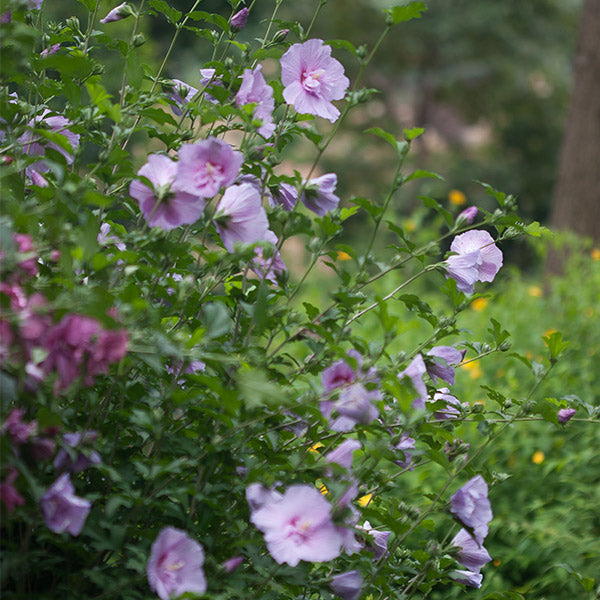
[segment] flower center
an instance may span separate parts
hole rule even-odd
[[[326,71],[323,69],[318,69],[313,71],[307,72],[302,73],[302,85],[305,90],[310,93],[317,93],[321,85],[321,78]]]

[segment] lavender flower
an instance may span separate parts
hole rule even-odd
[[[341,535],[331,519],[331,506],[318,490],[308,485],[291,485],[281,498],[273,502],[269,500],[251,514],[250,520],[263,533],[269,552],[278,564],[286,563],[294,568],[300,561],[320,562],[332,560],[340,555],[343,541]]]
[[[100,20],[100,23],[104,24],[121,20],[131,15],[132,13],[125,1],[119,5],[113,8],[104,18]]]
[[[191,101],[198,92],[198,90],[192,86],[178,79],[173,79],[172,81],[173,85],[168,94],[169,99],[171,100],[173,113],[178,116],[181,116]]]
[[[268,230],[265,235],[264,241],[270,243],[272,247],[269,256],[265,256],[265,251],[262,246],[258,246],[254,249],[256,256],[253,260],[253,270],[261,279],[267,279],[273,283],[277,283],[277,277],[287,271],[287,267],[283,261],[279,252],[276,247],[278,242],[277,238],[273,232]]]
[[[480,588],[482,583],[483,575],[481,574],[466,570],[454,570],[451,574],[454,579],[458,582],[466,585],[471,587]]]
[[[488,499],[488,488],[487,484],[481,475],[477,475],[460,488],[450,499],[451,504],[450,511],[466,526],[472,529],[474,533],[476,541],[481,545],[488,532],[488,524],[492,520],[493,516],[490,503]]]
[[[194,144],[187,144],[182,146],[179,151],[179,166],[177,176],[177,184],[179,189],[190,194],[204,198],[214,197],[222,187],[228,186],[235,181],[243,162],[243,155],[238,151],[234,151],[228,143],[213,137],[209,137],[205,140]]]
[[[244,561],[244,557],[239,555],[230,558],[224,561],[221,566],[227,573],[231,573],[235,571]]]
[[[102,460],[100,455],[96,450],[92,450],[86,453],[79,451],[75,452],[76,449],[87,442],[95,442],[98,436],[97,432],[89,430],[84,432],[69,433],[63,434],[63,441],[66,446],[73,448],[73,452],[69,453],[65,448],[61,448],[55,458],[53,465],[56,470],[67,470],[72,473],[77,473],[86,469],[94,464],[100,464]],[[71,457],[75,454],[75,458]]]
[[[60,43],[57,43],[41,51],[40,54],[41,57],[45,58],[54,54],[57,53],[60,48]]]
[[[457,253],[450,256],[446,261],[446,268],[448,275],[456,280],[458,289],[468,294],[473,293],[475,281],[492,282],[503,263],[503,256],[501,250],[494,244],[494,240],[487,231],[479,230],[471,230],[455,237],[450,247],[451,251]]]
[[[321,382],[326,393],[328,393],[337,388],[342,387],[351,383],[355,380],[356,376],[355,372],[345,360],[338,360],[333,364],[322,372],[321,377]]]
[[[450,346],[436,346],[427,353],[428,358],[432,356],[433,360],[427,362],[427,371],[434,383],[437,385],[437,378],[441,379],[451,385],[455,384],[455,371],[454,367],[460,364],[466,352],[465,350],[460,351]]]
[[[200,70],[200,86],[205,89],[210,86],[217,85],[215,86],[223,87],[222,83],[218,77],[215,77],[216,69],[212,68],[204,68]],[[204,96],[206,100],[214,104],[218,104],[218,100],[211,95],[204,91]]]
[[[372,528],[369,521],[365,521],[360,529],[362,530],[373,538],[373,546],[366,549],[374,553],[374,560],[377,560],[387,553],[387,545],[391,532],[389,531],[383,531]]]
[[[304,191],[300,197],[300,199],[307,208],[320,216],[324,215],[329,211],[337,208],[340,198],[334,194],[337,183],[337,175],[333,173],[329,173],[322,176],[311,179],[306,183]]]
[[[414,438],[410,437],[408,433],[404,432],[401,437],[398,443],[394,446],[396,450],[401,450],[404,455],[404,460],[398,460],[394,462],[403,469],[408,469],[412,471],[415,467],[412,467],[412,455],[407,451],[415,448],[416,442]]]
[[[558,420],[560,424],[565,424],[573,417],[576,412],[576,409],[570,408],[566,408],[564,409],[560,409],[557,414]]]
[[[146,568],[148,580],[151,589],[157,593],[161,600],[169,600],[188,592],[194,594],[204,594],[207,588],[205,576],[202,567],[204,560],[204,552],[202,546],[188,535],[185,531],[170,527],[164,527],[152,545],[150,556]]]
[[[331,588],[336,595],[343,600],[356,600],[360,597],[363,583],[363,576],[356,570],[352,570],[350,571],[333,576],[331,583]]]
[[[325,461],[329,463],[335,463],[347,469],[350,469],[352,465],[352,459],[354,451],[362,448],[362,444],[357,440],[351,439],[347,439],[336,448],[325,455]]]
[[[74,494],[75,490],[68,473],[63,473],[47,490],[40,499],[40,507],[48,528],[55,533],[61,533],[66,531],[73,536],[78,536],[83,528],[91,507],[91,502]]]
[[[140,180],[132,180],[129,191],[132,198],[137,200],[141,211],[151,227],[157,226],[164,230],[170,230],[184,224],[194,223],[200,216],[204,209],[205,203],[199,194],[185,190],[179,185],[178,164],[166,155],[154,154],[149,156],[146,164],[141,167],[137,174],[148,179],[152,185],[152,189]]]
[[[319,116],[334,122],[340,115],[339,110],[332,104],[332,100],[339,100],[343,98],[350,81],[345,77],[343,66],[335,59],[331,57],[331,47],[326,45],[319,39],[311,39],[302,44],[293,44],[281,58],[282,82],[284,86],[283,97],[287,103],[293,105],[297,112]]]
[[[410,379],[414,388],[418,395],[418,398],[413,401],[412,406],[416,409],[424,409],[426,400],[428,396],[426,386],[423,380],[423,376],[427,372],[425,363],[421,355],[419,353],[411,362],[408,367],[398,374],[398,379],[402,380],[405,376]]]
[[[478,213],[478,209],[474,206],[470,206],[464,210],[457,216],[456,223],[458,225],[467,224],[471,224],[474,220]]]
[[[230,252],[234,252],[234,243],[254,243],[268,238],[269,226],[267,216],[261,203],[260,194],[253,185],[248,183],[240,185],[233,185],[226,190],[218,206],[215,217],[216,227],[225,247]]]
[[[272,206],[279,205],[289,212],[294,208],[298,200],[298,192],[295,186],[284,182],[282,182],[273,192],[270,202]]]
[[[243,29],[246,25],[249,13],[249,9],[245,7],[233,15],[230,20],[230,26],[233,31],[239,31]]]
[[[16,408],[14,408],[4,422],[0,431],[3,433],[7,430],[10,434],[14,445],[20,445],[29,441],[37,432],[38,426],[36,421],[27,422],[22,419],[25,414],[25,410]]]
[[[457,561],[469,570],[478,573],[483,566],[491,560],[491,557],[486,549],[474,539],[468,531],[463,528],[458,533],[453,539],[451,543],[454,546],[460,548],[457,557]]]
[[[112,235],[111,229],[111,225],[105,222],[100,225],[100,230],[97,236],[97,240],[98,244],[102,246],[106,246],[112,244],[120,251],[125,251],[126,247],[124,243],[119,240],[116,236]]]
[[[337,400],[325,400],[320,403],[320,409],[323,415],[329,419],[335,411],[338,416],[330,421],[330,428],[334,431],[345,432],[349,431],[358,423],[367,424],[374,420],[379,414],[377,408],[373,405],[372,401],[380,398],[380,393],[376,391],[368,391],[361,383],[356,383],[347,387],[343,388]]]
[[[258,129],[258,133],[265,138],[269,138],[273,134],[275,127],[272,117],[272,113],[274,109],[273,89],[266,82],[262,73],[262,66],[258,65],[254,70],[249,69],[245,69],[242,78],[242,82],[236,97],[236,106],[242,106],[248,104],[256,104],[253,113],[254,118],[260,120],[262,124]]]
[[[14,486],[14,483],[18,476],[18,471],[11,466],[4,481],[0,483],[0,500],[5,504],[7,512],[10,514],[15,510],[16,506],[20,506],[24,505],[25,500],[18,492]]]
[[[247,486],[245,493],[246,499],[252,512],[253,511],[258,510],[264,506],[279,501],[283,498],[282,494],[274,490],[266,488],[262,485],[258,483],[252,483]]]
[[[434,417],[439,420],[443,420],[455,418],[460,415],[460,409],[461,403],[455,396],[451,394],[448,388],[441,388],[435,392],[432,402],[443,401],[447,403],[445,408],[434,413]]]

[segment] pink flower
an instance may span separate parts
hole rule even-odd
[[[269,243],[272,246],[268,252],[270,256],[266,256],[264,247],[258,246],[254,249],[256,256],[253,260],[253,270],[260,278],[267,279],[273,283],[277,283],[277,277],[287,271],[287,267],[283,261],[279,252],[276,247],[278,242],[277,238],[273,232],[269,230],[266,233],[264,241]]]
[[[54,54],[60,49],[60,43],[57,43],[41,51],[39,55],[45,58]]]
[[[37,275],[39,271],[37,261],[38,257],[34,253],[34,249],[31,236],[27,234],[13,233],[13,240],[17,243],[18,254],[33,255],[19,262],[18,265],[27,275],[32,276]]]
[[[352,465],[352,459],[354,451],[362,448],[362,444],[358,440],[348,439],[343,442],[336,448],[332,451],[326,454],[324,458],[329,463],[335,463],[347,469],[350,469]]]
[[[373,538],[373,546],[366,548],[370,551],[374,553],[374,560],[377,560],[387,553],[387,545],[391,532],[383,530],[378,530],[371,527],[369,521],[365,521],[360,529],[362,530]]]
[[[298,200],[298,192],[295,186],[288,183],[283,182],[279,184],[277,189],[273,191],[271,202],[271,206],[279,205],[283,207],[283,209],[289,212],[294,208]]]
[[[15,468],[11,467],[8,471],[5,481],[0,483],[0,501],[4,502],[8,513],[12,513],[16,506],[22,506],[24,503],[24,499],[17,491],[13,484],[18,476],[18,472]]]
[[[104,18],[100,20],[100,23],[104,24],[121,20],[126,17],[131,15],[131,11],[126,9],[127,4],[128,3],[124,2],[119,5],[113,8]]]
[[[171,527],[166,527],[161,530],[152,547],[146,570],[150,588],[157,593],[161,600],[167,600],[178,597],[187,592],[200,595],[205,593],[207,588],[205,576],[202,567],[204,560],[204,552],[202,546],[188,535],[185,531]]]
[[[275,490],[269,489],[258,483],[250,483],[245,490],[245,495],[251,511],[255,511],[270,503],[277,502],[282,499],[283,495]]]
[[[81,451],[80,447],[88,443],[95,442],[98,436],[96,431],[89,430],[83,432],[69,433],[63,434],[63,439],[64,445],[74,449],[69,453],[65,448],[61,448],[54,460],[53,465],[56,470],[67,470],[72,473],[77,473],[82,471],[94,464],[100,464],[102,459],[96,450],[91,450]]]
[[[342,389],[337,400],[325,400],[320,402],[320,409],[323,415],[330,420],[330,427],[333,431],[346,432],[350,431],[357,423],[367,424],[374,420],[379,414],[377,407],[371,401],[380,399],[380,393],[377,391],[368,391],[361,383],[356,383]],[[335,418],[331,418],[335,412]]]
[[[227,573],[231,573],[235,571],[244,561],[244,557],[239,555],[230,558],[224,561],[221,566]]]
[[[321,375],[321,382],[326,393],[328,393],[337,388],[342,387],[351,383],[355,380],[356,376],[355,372],[345,360],[338,360],[329,367],[324,370]]]
[[[254,243],[262,240],[269,241],[269,224],[267,216],[262,206],[260,194],[252,184],[246,183],[240,185],[234,185],[227,188],[218,206],[215,217],[216,227],[225,247],[230,252],[234,252],[234,243]]]
[[[426,386],[423,380],[423,377],[427,371],[422,355],[418,354],[411,362],[406,369],[398,374],[398,379],[402,380],[405,376],[410,379],[414,388],[418,395],[417,399],[413,401],[412,406],[416,409],[424,409],[428,395]]]
[[[450,247],[451,251],[457,253],[448,257],[446,261],[446,268],[448,275],[456,280],[458,290],[468,294],[473,293],[475,281],[489,282],[493,281],[503,263],[503,256],[501,250],[494,244],[494,240],[488,232],[483,230],[471,230],[455,237]]]
[[[263,533],[269,552],[278,564],[286,563],[293,567],[301,561],[320,562],[332,560],[340,555],[343,542],[342,536],[331,519],[331,506],[318,490],[308,485],[293,485],[288,488],[281,498],[274,501],[268,501],[260,508],[252,512],[250,520]]]
[[[182,146],[179,151],[179,167],[177,177],[178,188],[183,191],[204,198],[214,197],[222,187],[228,186],[234,182],[239,172],[243,162],[243,155],[238,151],[234,151],[227,142],[211,137],[203,141],[193,144],[187,144]]]
[[[43,495],[40,500],[41,510],[48,528],[55,533],[61,533],[66,531],[73,536],[78,536],[83,528],[91,507],[91,501],[75,496],[73,484],[71,483],[69,474],[63,473]]]
[[[168,94],[169,99],[171,100],[173,113],[178,116],[182,115],[184,110],[186,110],[187,106],[198,92],[198,90],[192,86],[187,84],[184,82],[177,79],[172,79],[172,87]]]
[[[184,224],[194,223],[201,216],[206,202],[196,194],[186,191],[179,185],[178,170],[178,164],[166,155],[154,154],[148,157],[147,163],[140,168],[137,175],[145,177],[151,182],[152,189],[140,180],[133,180],[130,185],[129,195],[137,200],[140,208],[150,226],[157,226],[165,230],[170,230]]]
[[[20,445],[29,441],[37,432],[38,428],[37,421],[26,422],[22,419],[26,412],[22,409],[14,408],[6,419],[1,429],[3,434],[6,430],[10,433],[14,445]]]
[[[272,113],[274,109],[273,88],[266,83],[261,71],[263,66],[259,65],[253,70],[249,69],[245,69],[242,77],[242,83],[236,96],[236,106],[242,106],[248,104],[256,104],[253,113],[254,118],[260,120],[262,124],[258,129],[258,133],[265,138],[269,138],[273,134],[275,127],[272,117]]]
[[[477,215],[478,211],[477,207],[471,206],[461,212],[457,217],[456,221],[457,225],[465,224],[471,224]]]
[[[300,198],[306,207],[321,217],[338,206],[340,199],[334,192],[337,184],[337,175],[333,173],[329,173],[319,177],[311,179],[306,183],[306,187]]]
[[[340,111],[332,104],[332,100],[339,100],[343,98],[350,81],[345,77],[343,66],[335,59],[331,57],[331,47],[326,45],[319,39],[311,39],[302,44],[293,44],[281,58],[282,76],[282,82],[284,86],[283,97],[287,103],[293,105],[298,113],[306,113],[322,117],[333,122],[339,117]]]

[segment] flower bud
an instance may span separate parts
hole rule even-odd
[[[245,26],[247,22],[249,12],[248,8],[245,7],[236,13],[231,17],[230,24],[232,31],[238,31],[242,30]]]
[[[565,424],[573,417],[576,412],[576,409],[570,408],[566,408],[564,409],[560,409],[557,414],[558,420],[560,424]]]
[[[287,37],[289,33],[289,29],[283,29],[278,31],[277,31],[273,37],[272,44],[277,44],[283,42]]]
[[[457,220],[457,225],[462,224],[471,224],[477,215],[479,210],[474,206],[470,206],[464,210],[458,215]]]
[[[110,11],[104,18],[100,20],[100,23],[104,24],[121,20],[125,18],[134,14],[132,9],[125,1],[123,3],[117,6]]]
[[[146,39],[144,35],[140,33],[134,36],[133,41],[133,46],[135,47],[139,47],[143,45],[146,41]]]

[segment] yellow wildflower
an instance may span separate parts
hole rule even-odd
[[[415,222],[411,220],[407,220],[404,224],[405,229],[409,232],[413,232],[416,230],[416,226]]]
[[[360,506],[365,507],[370,503],[372,498],[372,494],[367,494],[367,495],[360,497],[357,502]]]
[[[475,310],[479,312],[484,310],[488,303],[488,299],[481,297],[474,299],[471,303],[471,307]]]
[[[465,194],[459,190],[454,189],[450,191],[448,196],[450,204],[457,206],[461,206],[465,204],[467,200]]]
[[[593,248],[591,252],[591,256],[593,260],[598,261],[600,261],[600,248]]]
[[[338,250],[337,255],[337,259],[340,261],[347,261],[352,259],[352,258],[348,253],[344,251]]]
[[[323,444],[319,442],[314,443],[309,449],[309,451],[314,453],[318,455],[320,454],[318,451],[319,448],[323,447]]]
[[[461,366],[469,372],[469,378],[476,379],[482,376],[482,371],[480,367],[480,360],[474,360],[466,363]]]
[[[538,450],[533,455],[531,459],[533,463],[538,465],[543,463],[545,456],[543,452]]]
[[[528,287],[528,294],[532,297],[534,297],[539,298],[543,296],[543,291],[541,287],[536,285],[535,285]]]

